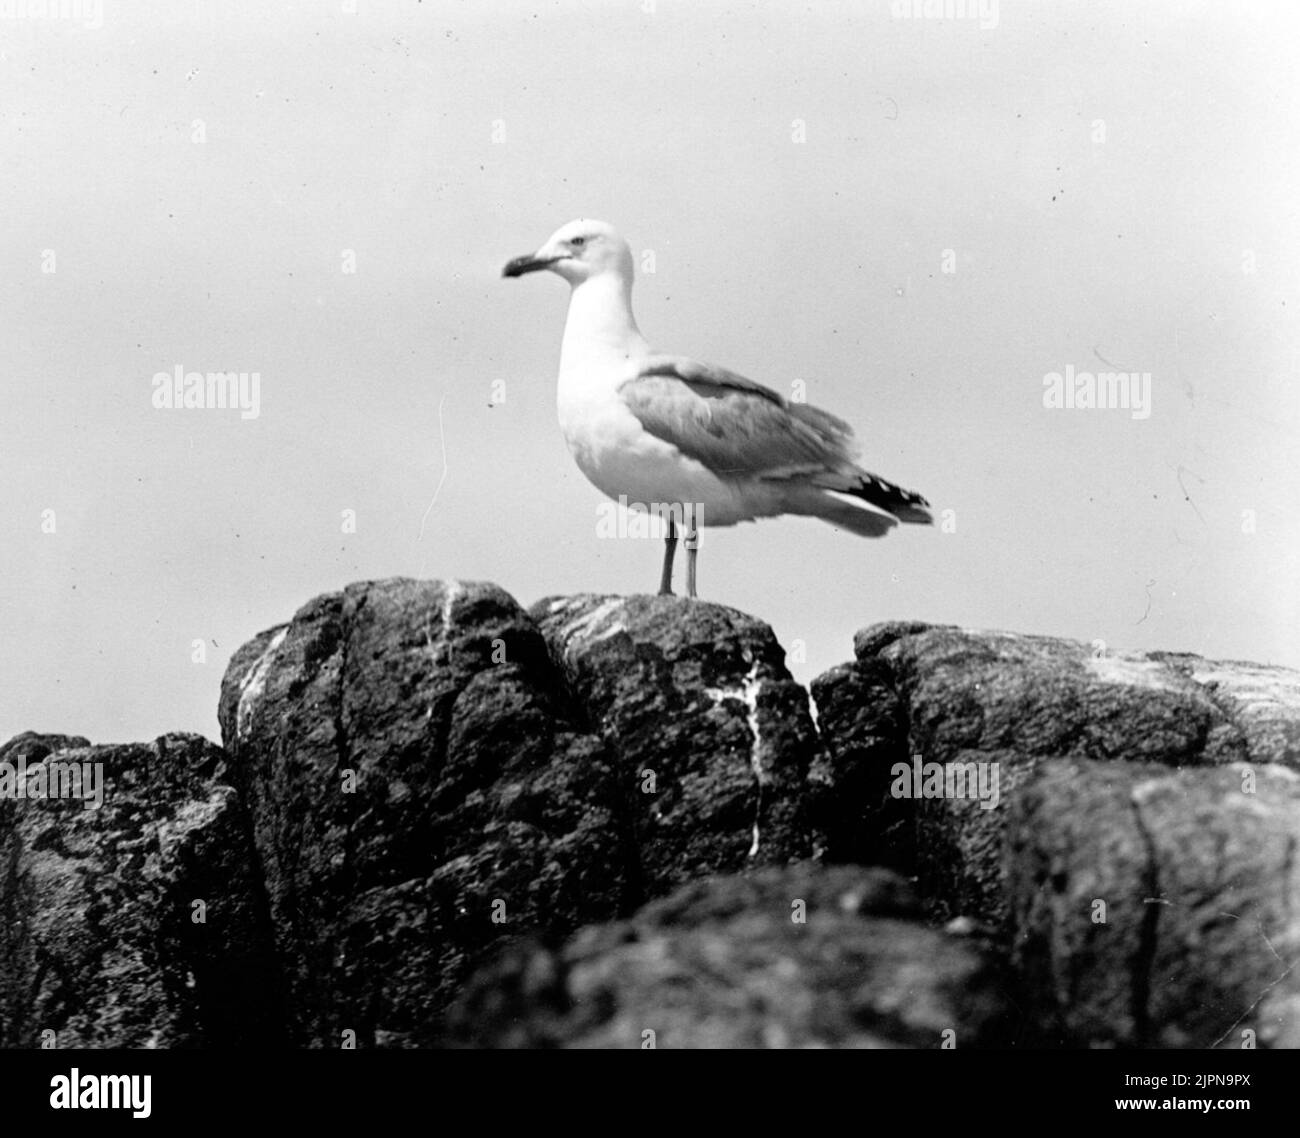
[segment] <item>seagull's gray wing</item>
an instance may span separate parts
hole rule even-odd
[[[826,473],[847,473],[853,470],[856,448],[851,428],[844,421],[809,405],[787,401],[779,393],[736,373],[681,357],[658,355],[645,359],[637,374],[619,386],[619,395],[648,432],[668,442],[724,478],[787,479]]]
[[[776,392],[737,373],[677,356],[653,355],[643,361],[636,374],[619,385],[619,395],[647,432],[670,443],[723,479],[779,482],[847,494],[903,522],[927,524],[932,521],[925,498],[861,469],[856,463],[858,448],[851,428],[843,420],[810,405],[789,402]]]

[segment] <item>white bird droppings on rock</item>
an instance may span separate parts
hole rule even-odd
[[[717,705],[728,699],[736,699],[746,706],[746,721],[752,737],[750,756],[750,765],[754,775],[758,791],[753,828],[753,840],[747,856],[754,857],[759,849],[760,833],[758,821],[762,806],[762,789],[766,781],[762,765],[762,738],[758,715],[758,698],[764,681],[758,676],[759,662],[755,660],[740,686],[733,688],[706,688],[705,692]]]
[[[581,639],[597,642],[608,638],[624,630],[625,626],[621,621],[613,620],[608,627],[601,628],[602,624],[617,611],[622,609],[623,599],[615,597],[604,601],[594,609],[578,619],[564,626],[561,634],[566,650],[572,640]]]
[[[240,694],[237,709],[237,736],[241,739],[246,737],[256,701],[261,696],[273,658],[287,635],[288,625],[276,632],[253,666],[246,674],[240,684]]]

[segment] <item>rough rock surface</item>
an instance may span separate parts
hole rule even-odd
[[[1300,1047],[1295,966],[1300,960],[1300,884],[1295,865],[1300,836],[1300,776],[1281,765],[1176,770],[1149,764],[1050,759],[1013,799],[1006,853],[1014,959],[1036,1001],[1041,1025],[1057,1027],[1062,1041],[1133,1047],[1241,1047],[1248,1036],[1258,1045]]]
[[[1106,654],[1104,647],[1039,636],[895,623],[866,628],[855,637],[856,661],[824,673],[811,684],[836,790],[820,815],[833,857],[879,862],[918,874],[937,914],[965,913],[995,923],[1005,919],[1006,901],[998,855],[1007,811],[953,799],[901,799],[891,792],[897,763],[998,763],[1000,797],[1005,798],[1044,758],[1066,756],[1101,760],[1207,766],[1246,761],[1285,763],[1300,771],[1300,674],[1285,669],[1209,661],[1183,654]],[[839,792],[847,768],[856,785],[847,802]]]
[[[515,928],[562,927],[619,913],[635,872],[620,820],[624,797],[598,740],[574,728],[562,715],[547,647],[535,625],[509,596],[492,585],[397,580],[362,584],[310,601],[288,625],[265,632],[234,656],[223,685],[220,720],[239,789],[248,802],[286,982],[291,1038],[301,1046],[339,1046],[350,1031],[359,1046],[421,1044],[437,1026],[438,1016],[474,963]]]
[[[856,661],[824,673],[812,685],[830,776],[818,815],[833,857],[887,864],[916,875],[932,918],[962,917],[993,932],[1025,980],[1029,1009],[1044,1042],[1097,1046],[1242,1046],[1243,1039],[1295,1047],[1300,1034],[1300,937],[1300,883],[1293,874],[1300,813],[1295,790],[1300,761],[1300,675],[1290,670],[1169,653],[1114,655],[1097,646],[1050,638],[897,623],[866,628],[855,637]],[[901,797],[894,793],[898,765],[918,762],[997,770],[996,807],[971,797]]]
[[[218,747],[195,735],[165,735],[151,744],[91,747],[83,738],[26,733],[0,748],[0,761],[17,769],[22,758],[29,789],[53,763],[102,764],[103,796],[98,807],[73,798],[0,798],[0,1047],[187,1047],[266,1046],[279,1042],[282,1018],[260,883],[234,793],[224,780],[224,754]]]
[[[654,896],[700,873],[734,871],[756,864],[778,864],[812,852],[804,799],[808,768],[819,747],[805,691],[792,680],[784,664],[784,652],[768,626],[730,608],[667,597],[608,597],[584,595],[542,600],[531,610],[563,671],[576,716],[600,734],[627,779],[645,787],[632,812],[632,835],[647,896]]]
[[[415,1046],[423,1044],[609,1046],[710,1046],[1300,1046],[1300,934],[1295,857],[1300,831],[1300,673],[1170,652],[1128,656],[1065,640],[899,622],[861,630],[853,659],[813,681],[816,721],[768,626],[726,607],[672,598],[582,596],[542,600],[529,613],[494,585],[387,580],[319,597],[236,652],[220,690],[223,749],[191,735],[105,748],[72,736],[19,736],[0,750],[0,765],[72,759],[105,764],[105,805],[0,800],[0,1045],[117,1046]],[[795,901],[807,902],[807,923],[789,920]]]
[[[630,920],[584,930],[560,950],[519,944],[496,965],[479,974],[450,1017],[451,1042],[485,1047],[668,1048],[906,1047],[979,1046],[1001,1042],[1009,1017],[996,970],[967,941],[921,924],[918,904],[905,882],[886,870],[801,864],[697,882],[645,907]]]
[[[309,603],[285,626],[267,631],[234,656],[222,689],[221,724],[239,788],[248,801],[287,983],[293,1038],[304,1045],[333,1046],[350,1030],[362,1045],[412,1045],[429,1041],[444,1007],[493,946],[520,934],[559,935],[590,921],[614,918],[694,876],[805,853],[809,840],[795,821],[802,775],[815,741],[805,695],[785,674],[780,648],[766,627],[730,609],[648,599],[581,598],[545,606],[540,625],[493,585],[394,580],[357,585]]]

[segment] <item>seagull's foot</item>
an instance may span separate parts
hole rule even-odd
[[[662,586],[657,595],[662,596],[675,596],[671,588],[664,588]]]

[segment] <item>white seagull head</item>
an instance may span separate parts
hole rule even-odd
[[[615,274],[630,283],[633,276],[633,259],[630,247],[612,226],[605,222],[588,219],[576,219],[561,227],[534,253],[515,258],[504,267],[503,277],[518,277],[530,272],[546,269],[556,273],[575,287],[588,279],[605,274]]]

